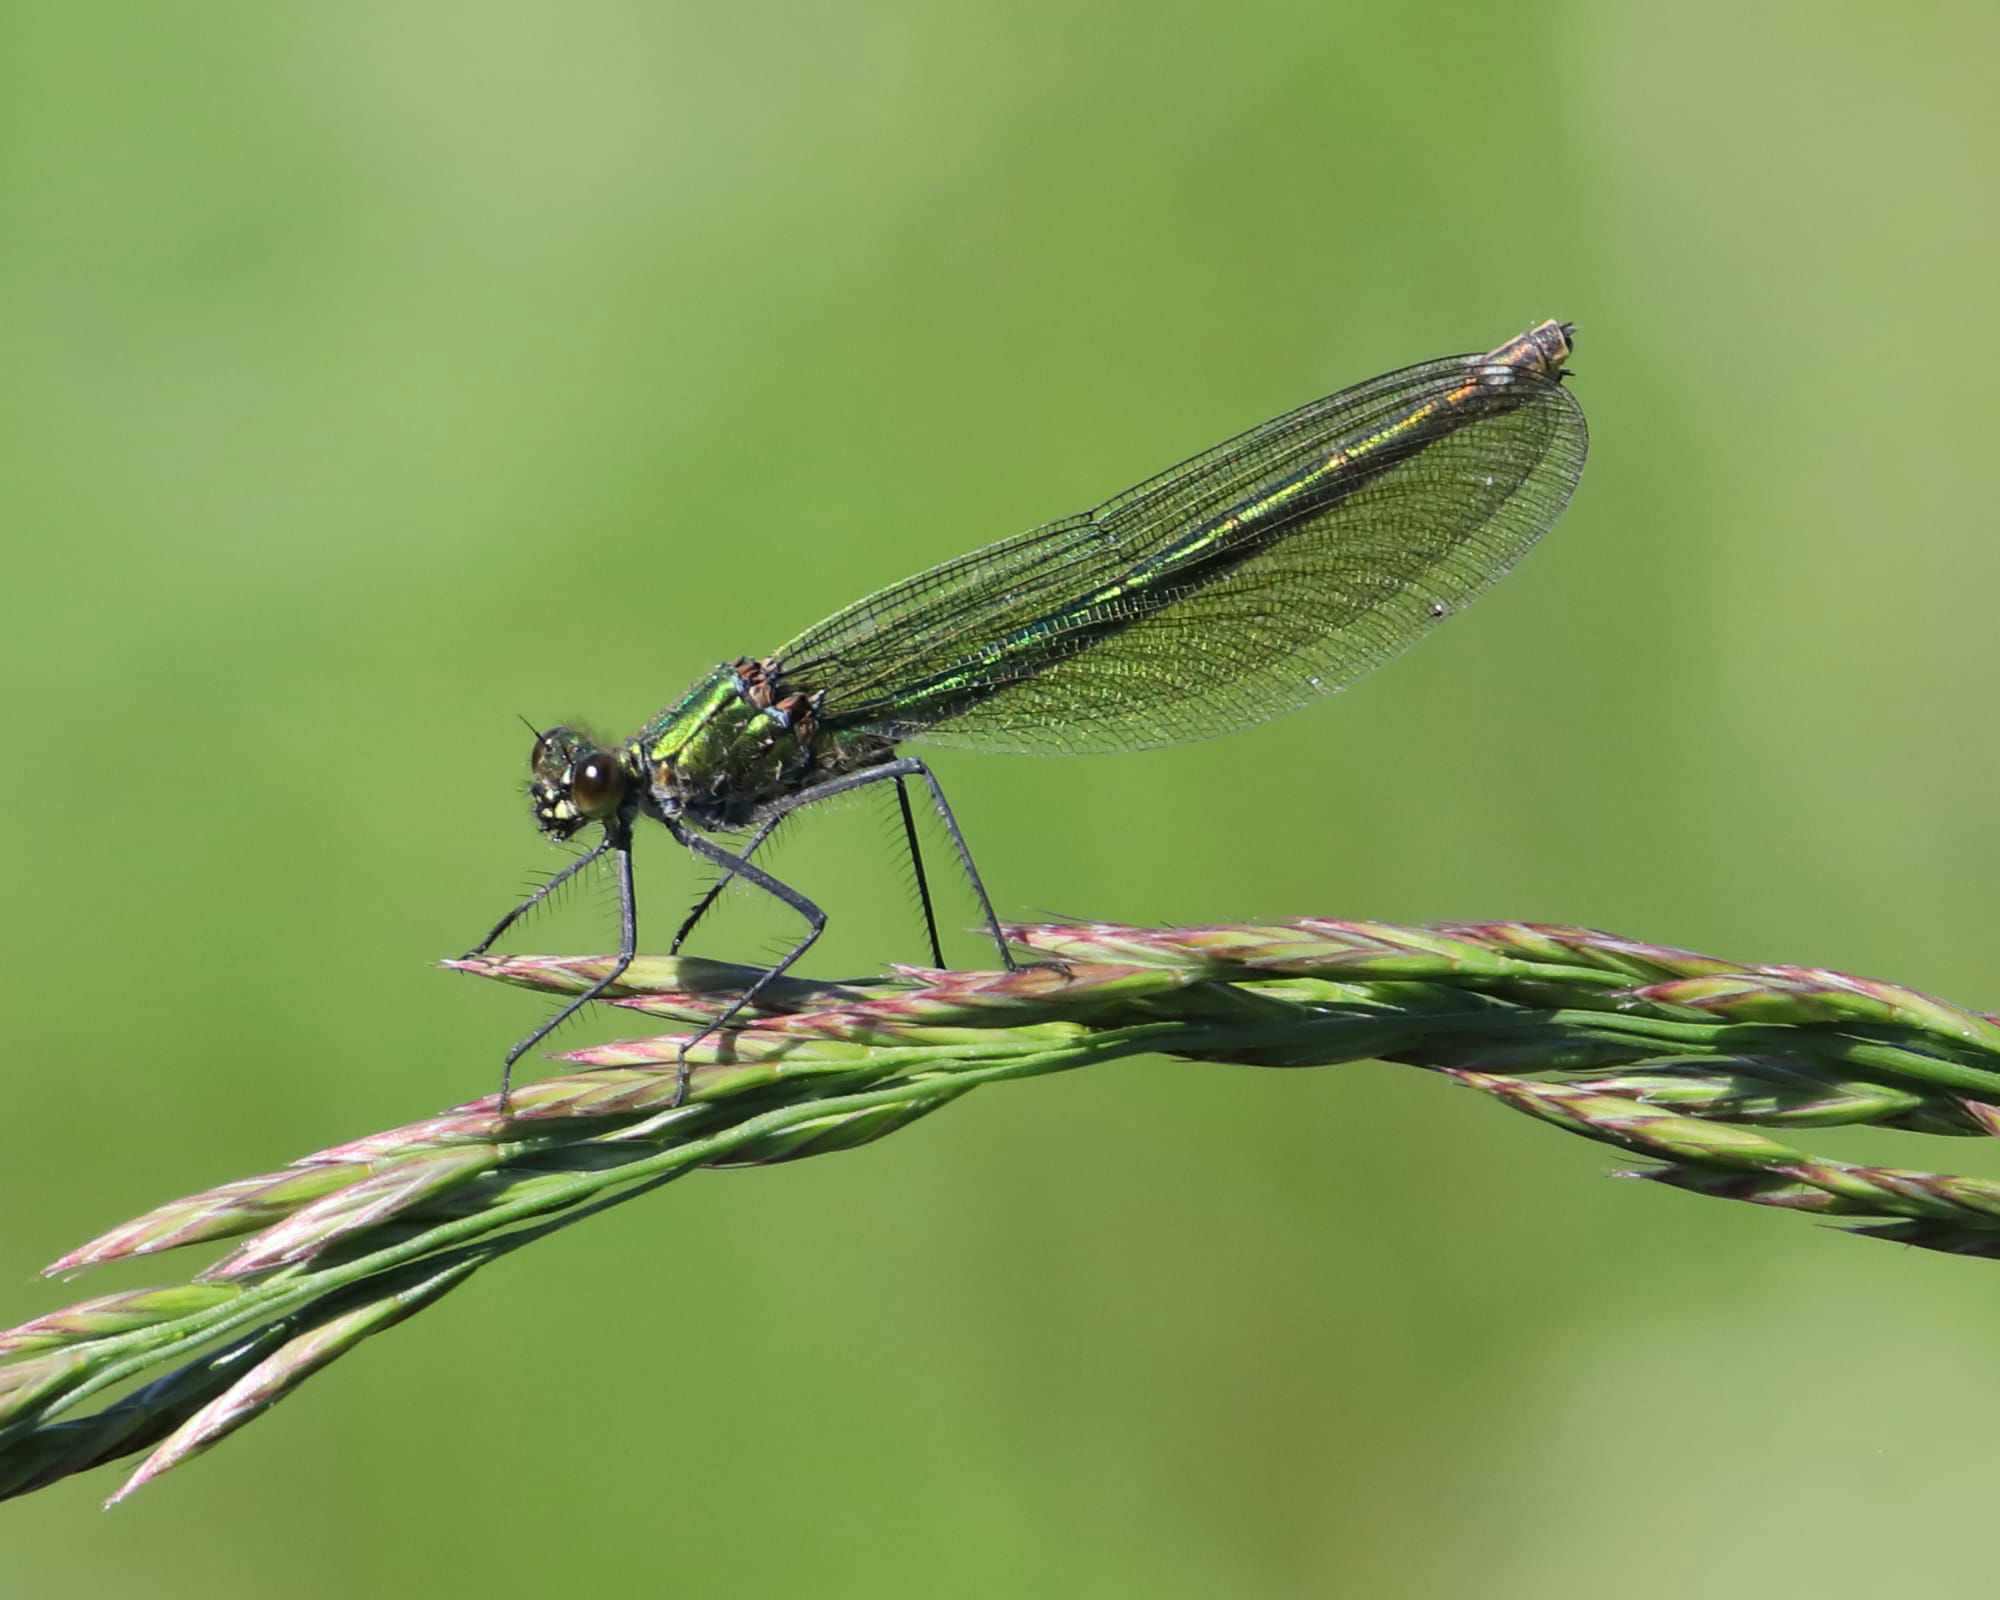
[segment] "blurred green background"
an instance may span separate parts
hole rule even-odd
[[[719,659],[766,648],[880,583],[1103,496],[1268,414],[1388,368],[1571,317],[1594,455],[1572,511],[1522,570],[1424,648],[1336,702],[1218,743],[1118,759],[939,759],[1002,910],[1164,921],[1300,914],[1571,920],[1738,957],[1840,966],[2000,1007],[1992,947],[1995,514],[1998,9],[1966,6],[1448,5],[403,3],[12,6],[0,14],[0,427],[9,761],[4,959],[11,1114],[0,1323],[171,1269],[40,1286],[39,1263],[147,1204],[484,1091],[535,1001],[439,973],[554,856],[525,817],[521,715],[625,731]],[[508,1262],[107,1519],[105,1473],[4,1508],[6,1595],[706,1593],[1452,1596],[1848,1594],[1989,1580],[2000,1399],[2000,1272],[1600,1177],[1611,1158],[1402,1068],[1283,1074],[1145,1061],[994,1092],[859,1155],[686,1182]],[[880,807],[804,824],[777,859],[836,919],[814,970],[835,975],[921,954]],[[601,950],[615,930],[601,889],[529,927],[514,949]],[[668,930],[696,879],[659,836],[644,840],[642,931]],[[754,960],[786,924],[743,905],[703,948]],[[1966,1167],[1981,1151],[1899,1146],[1883,1157]]]

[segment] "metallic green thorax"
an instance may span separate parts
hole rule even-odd
[[[775,675],[775,663],[742,658],[715,670],[626,744],[622,753],[628,773],[640,788],[642,809],[664,820],[684,815],[704,828],[732,829],[748,824],[761,808],[815,781],[885,760],[893,747],[880,737],[859,730],[837,735],[819,717],[823,694],[787,689]]]

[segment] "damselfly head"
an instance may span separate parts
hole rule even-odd
[[[581,730],[560,727],[538,735],[531,757],[530,800],[537,826],[555,838],[567,839],[591,822],[603,821],[617,813],[625,797],[627,777],[621,758]]]

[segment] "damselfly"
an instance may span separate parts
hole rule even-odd
[[[827,919],[813,900],[752,862],[778,822],[810,804],[878,782],[894,783],[936,964],[943,965],[906,784],[921,780],[942,820],[1004,965],[1016,966],[977,868],[935,775],[905,744],[1042,752],[1131,750],[1238,730],[1345,686],[1401,651],[1507,571],[1561,514],[1580,476],[1588,441],[1583,415],[1562,383],[1573,327],[1550,320],[1484,354],[1436,359],[1367,381],[1280,416],[1082,514],[1065,518],[929,569],[838,612],[770,655],[723,664],[621,745],[566,726],[537,735],[528,788],[537,825],[560,841],[595,823],[602,839],[509,912],[471,954],[482,954],[527,909],[607,852],[616,859],[621,915],[619,956],[603,977],[508,1052],[501,1100],[518,1057],[620,978],[637,947],[630,852],[637,820],[650,818],[722,874],[675,934],[675,953],[729,880],[741,879],[794,910],[805,933],[698,1037],[725,1025],[814,944]],[[749,832],[737,850],[711,836]]]

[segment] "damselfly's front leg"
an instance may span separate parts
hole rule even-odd
[[[515,908],[471,954],[482,954],[517,917],[582,868],[609,851],[615,854],[617,864],[621,922],[619,951],[616,959],[607,972],[509,1050],[504,1060],[498,1110],[501,1117],[508,1116],[512,1068],[522,1056],[617,982],[630,966],[636,954],[636,910],[631,861],[631,821],[620,818],[605,823],[605,840]]]

